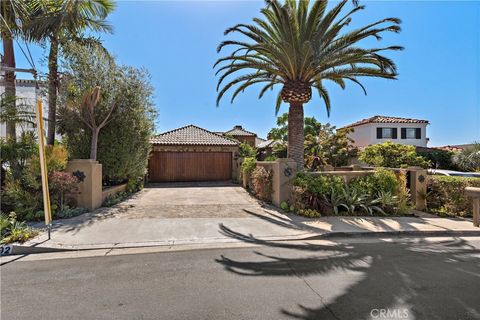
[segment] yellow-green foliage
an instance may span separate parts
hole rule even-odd
[[[427,206],[430,211],[445,215],[472,216],[472,200],[465,196],[465,187],[480,187],[480,179],[476,178],[455,177],[445,176],[429,176],[428,181]]]
[[[250,175],[256,167],[256,159],[253,157],[248,157],[244,159],[244,160],[241,167],[242,171],[243,174]]]
[[[376,167],[403,168],[411,166],[419,166],[425,168],[429,167],[430,163],[421,156],[417,154],[414,146],[398,144],[390,141],[384,142],[386,143],[368,146],[360,153],[359,158],[362,162],[369,164]]]

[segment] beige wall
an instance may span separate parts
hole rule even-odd
[[[83,207],[93,211],[102,205],[102,165],[97,161],[86,159],[80,159],[76,160],[68,161],[66,171],[73,173],[78,176],[79,175],[83,175],[83,181],[79,182],[78,192],[75,196],[78,207]]]

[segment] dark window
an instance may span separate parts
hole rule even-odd
[[[377,138],[380,139],[397,139],[397,128],[377,128]]]

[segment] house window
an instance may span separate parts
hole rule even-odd
[[[389,139],[391,139],[393,136],[393,129],[391,128],[382,128],[382,138]]]
[[[378,127],[377,130],[377,139],[397,139],[397,128],[382,128]]]
[[[416,137],[416,128],[406,128],[406,138],[409,139],[415,139]]]
[[[401,131],[401,138],[404,139],[421,139],[422,133],[422,132],[421,128],[402,128]]]

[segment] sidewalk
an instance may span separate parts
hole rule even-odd
[[[343,217],[333,216],[314,219],[309,219],[290,214],[281,213],[273,208],[265,207],[255,211],[245,210],[249,217],[241,218],[205,218],[159,219],[153,218],[145,219],[118,217],[113,218],[94,214],[55,222],[49,241],[46,232],[26,243],[14,246],[13,254],[24,254],[76,250],[108,249],[192,245],[196,247],[249,242],[245,238],[251,239],[277,241],[323,239],[349,237],[371,237],[414,236],[424,237],[439,236],[480,236],[480,228],[475,228],[470,220],[456,218],[442,218],[419,212],[413,217]]]

